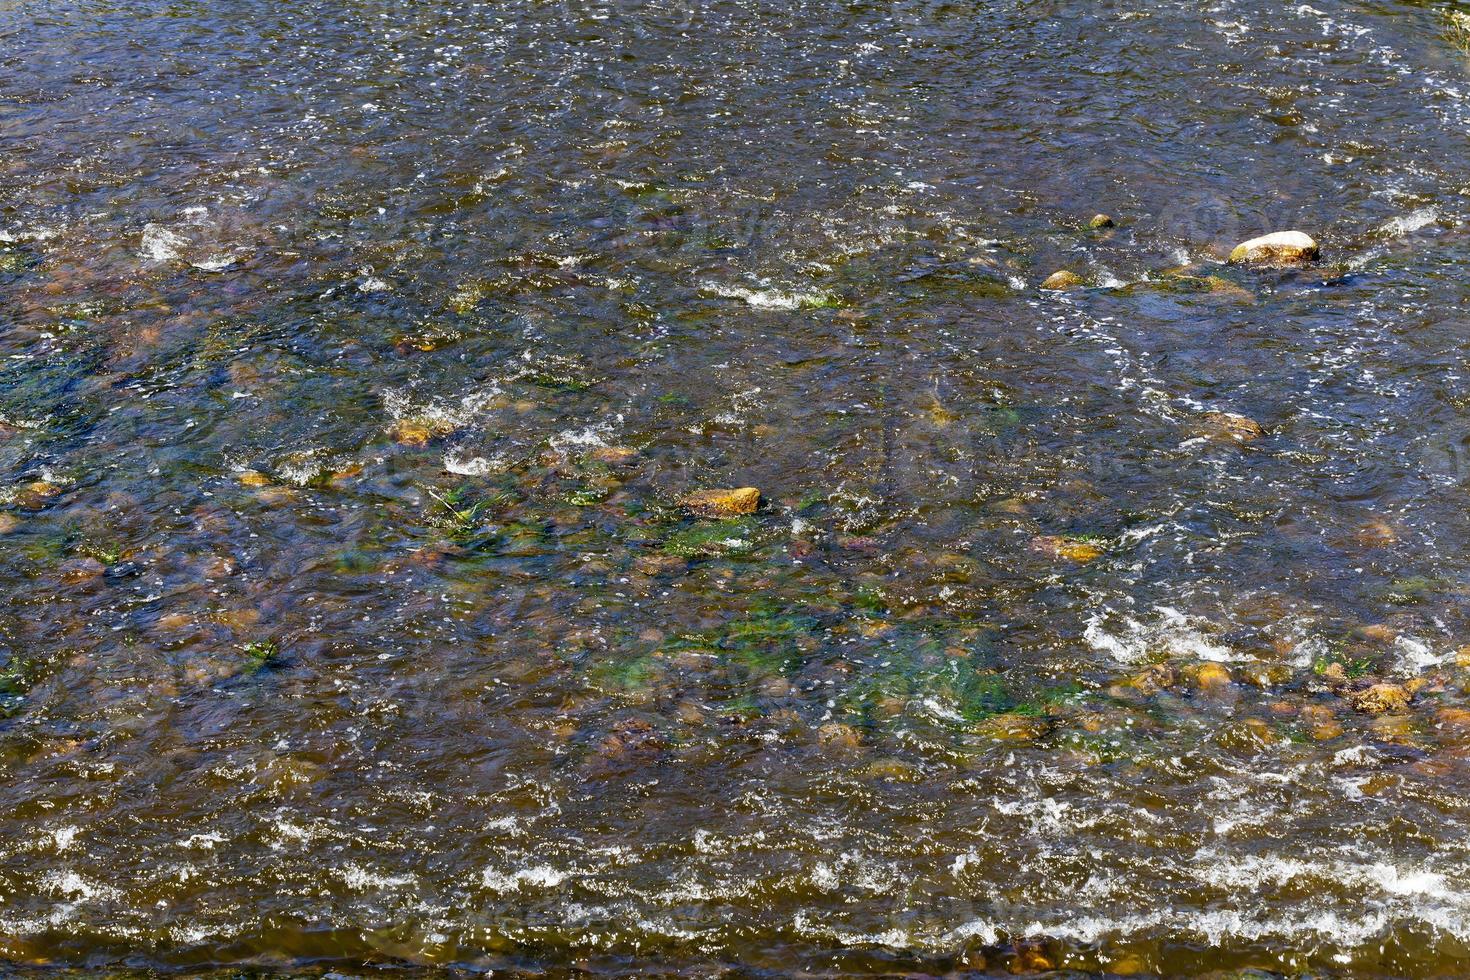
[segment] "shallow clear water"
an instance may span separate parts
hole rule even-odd
[[[461,966],[542,973],[1080,971],[1453,975],[1470,951],[1470,572],[1470,316],[1470,15],[1451,6],[1379,2],[689,2],[6,1],[0,10],[0,961],[96,968]],[[1317,235],[1325,260],[1305,271],[1255,271],[1219,264],[1236,241],[1286,227]],[[713,522],[680,511],[685,491],[750,485],[764,493],[757,515]],[[1379,680],[1403,685],[1410,703],[1376,716],[1360,691]],[[1263,434],[1231,439],[1217,412],[1254,418]],[[1036,288],[1062,267],[1090,281],[1067,293]]]

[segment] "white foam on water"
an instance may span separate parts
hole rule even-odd
[[[417,880],[414,875],[386,875],[371,871],[353,863],[349,863],[335,870],[336,875],[350,888],[357,890],[379,890],[396,888],[415,884]]]
[[[951,723],[964,722],[964,716],[953,704],[943,703],[935,697],[931,696],[925,698],[920,701],[921,706],[932,716],[938,720]]]
[[[140,250],[140,255],[151,264],[159,264],[179,259],[182,250],[188,246],[188,241],[183,237],[163,226],[155,223],[149,223],[143,228]]]
[[[1104,625],[1107,615],[1101,611],[1089,616],[1083,635],[1085,641],[1095,650],[1109,656],[1122,665],[1132,665],[1142,662],[1155,652],[1173,656],[1220,662],[1231,662],[1239,658],[1230,647],[1212,641],[1202,621],[1167,606],[1155,608],[1152,622],[1148,623],[1123,615],[1120,626],[1111,630]]]
[[[793,310],[822,304],[828,301],[828,297],[822,293],[796,291],[788,292],[773,288],[753,289],[737,286],[712,283],[704,283],[701,288],[722,298],[739,299],[753,307],[765,309]]]
[[[854,887],[873,894],[887,894],[892,892],[901,879],[898,868],[891,863],[853,851],[842,852],[836,861],[818,862],[809,873],[811,883],[822,890],[833,891],[843,886]]]
[[[1235,855],[1215,850],[1203,850],[1196,857],[1199,880],[1214,886],[1234,890],[1256,890],[1269,886],[1279,887],[1295,881],[1320,881],[1347,885],[1363,896],[1376,891],[1390,897],[1420,896],[1459,906],[1470,906],[1470,895],[1450,888],[1444,876],[1422,868],[1406,870],[1384,861],[1356,864],[1340,861],[1307,860],[1275,854],[1261,855]]]
[[[896,949],[907,949],[916,946],[915,939],[908,931],[898,927],[876,932],[865,932],[814,922],[806,912],[799,912],[792,919],[792,929],[799,934],[814,939],[832,941],[842,945],[854,947],[868,947],[875,946]]]
[[[604,447],[608,445],[607,439],[611,432],[611,426],[607,423],[600,423],[590,426],[563,430],[548,439],[549,444],[556,448],[575,447]]]
[[[304,487],[319,477],[323,472],[332,468],[332,462],[321,449],[315,448],[292,453],[277,463],[275,470],[278,478],[296,485]]]
[[[1029,833],[1045,838],[1062,839],[1069,831],[1089,829],[1103,819],[1104,815],[1101,811],[1087,812],[1077,810],[1071,803],[1050,797],[1041,797],[1030,800],[996,801],[993,807],[1001,814],[1013,816],[1025,816],[1030,818]]]
[[[193,835],[179,842],[178,846],[190,848],[196,848],[212,850],[216,844],[223,843],[228,839],[221,834],[214,832],[207,832]]]
[[[1360,766],[1376,764],[1381,758],[1381,754],[1373,746],[1363,745],[1357,745],[1337,751],[1332,758],[1332,764],[1336,766]]]
[[[999,933],[995,925],[987,921],[976,919],[962,925],[949,932],[946,937],[950,941],[962,941],[970,939],[977,939],[983,945],[995,945],[999,940]]]
[[[88,879],[71,869],[49,871],[43,875],[41,881],[43,887],[54,895],[75,900],[87,901],[95,898],[112,899],[122,898],[121,890]]]
[[[1111,937],[1127,937],[1154,932],[1197,936],[1211,945],[1219,945],[1228,939],[1283,941],[1289,943],[1309,940],[1324,941],[1343,946],[1360,946],[1381,936],[1390,919],[1386,913],[1376,912],[1349,918],[1330,911],[1258,917],[1231,910],[1202,911],[1188,910],[1160,910],[1152,912],[1118,916],[1088,915],[1067,919],[1033,921],[1023,930],[1027,937],[1052,937],[1092,943]]]
[[[524,888],[534,889],[539,888],[548,889],[557,887],[568,877],[566,873],[555,869],[546,864],[532,867],[520,869],[508,874],[491,869],[485,869],[482,873],[482,886],[498,892],[518,891]]]
[[[509,466],[509,460],[502,454],[497,453],[491,458],[480,456],[468,456],[461,454],[459,450],[449,450],[443,458],[444,467],[447,472],[464,476],[483,476],[502,471]]]
[[[1449,658],[1450,653],[1437,654],[1426,641],[1413,637],[1401,635],[1394,639],[1393,648],[1398,656],[1394,671],[1402,676],[1414,676],[1441,665]]]
[[[611,418],[580,427],[568,428],[554,434],[546,440],[549,447],[561,453],[589,449],[604,448],[610,445],[615,432],[621,427],[625,417],[620,413]]]
[[[179,944],[186,947],[199,945],[206,941],[219,935],[218,931],[210,927],[198,924],[182,924],[170,926],[168,932],[171,938]]]
[[[235,264],[237,259],[234,255],[228,255],[217,256],[190,263],[193,268],[203,271],[212,272],[222,271]]]
[[[1392,238],[1401,238],[1430,225],[1436,222],[1441,215],[1435,207],[1424,207],[1416,210],[1407,215],[1396,216],[1383,224],[1377,230],[1379,234]]]
[[[329,834],[321,828],[304,827],[284,818],[280,818],[271,827],[278,839],[271,842],[270,846],[275,850],[283,850],[287,843],[309,844]]]
[[[699,939],[709,931],[701,932],[674,925],[674,923],[651,920],[647,918],[640,918],[636,923],[639,929],[645,933],[652,935],[676,939],[689,940]]]
[[[462,427],[484,411],[491,401],[503,393],[498,384],[491,383],[477,388],[461,398],[456,405],[438,398],[420,399],[410,389],[391,389],[382,393],[384,408],[391,421],[423,421],[447,431]]]
[[[956,857],[949,868],[952,875],[959,876],[972,864],[979,863],[981,859],[975,851],[972,849]]]

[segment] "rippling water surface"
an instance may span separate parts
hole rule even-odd
[[[215,0],[4,0],[0,24],[0,962],[97,968],[438,968],[755,975],[986,972],[1464,974],[1470,945],[1470,16],[1458,7],[1389,2],[572,0]],[[1286,227],[1314,233],[1325,257],[1306,271],[1256,271],[1221,264],[1236,241]],[[676,503],[688,490],[758,486],[760,512],[723,521],[688,516]],[[1037,288],[1058,268],[1088,280],[1069,292]]]

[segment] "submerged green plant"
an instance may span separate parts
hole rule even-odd
[[[599,662],[587,671],[587,681],[597,691],[612,694],[639,694],[647,691],[665,674],[666,666],[651,655],[642,655],[626,659]]]
[[[1003,677],[995,672],[976,668],[965,662],[956,662],[949,689],[957,703],[959,712],[966,721],[979,721],[993,715],[1015,711],[1019,703],[1009,691]]]
[[[609,488],[598,486],[585,486],[570,491],[563,496],[563,500],[570,505],[580,507],[592,506],[600,503],[608,497],[611,492]]]
[[[470,545],[482,543],[489,535],[483,518],[492,504],[488,501],[482,500],[466,504],[464,498],[468,492],[462,488],[441,493],[430,487],[424,487],[425,492],[441,507],[429,517],[430,523],[441,530],[452,540],[459,544]]]
[[[1470,13],[1458,10],[1445,10],[1442,15],[1445,23],[1444,34],[1447,40],[1466,56],[1470,56]]]
[[[1399,578],[1388,584],[1384,597],[1387,601],[1397,605],[1409,605],[1424,601],[1443,589],[1444,583],[1438,578],[1420,575],[1412,575]]]
[[[11,273],[23,271],[29,263],[25,254],[19,250],[8,248],[0,249],[0,273]]]
[[[9,717],[18,711],[31,685],[35,666],[29,661],[13,657],[4,667],[0,667],[0,720]]]
[[[241,650],[250,662],[252,670],[260,670],[272,665],[279,658],[279,645],[273,640],[265,640],[263,641],[252,641],[243,645]]]
[[[753,548],[751,536],[755,528],[754,523],[747,519],[710,522],[700,522],[674,531],[663,541],[663,549],[666,553],[687,559],[737,554],[749,551]]]
[[[888,604],[881,590],[873,586],[866,585],[858,588],[855,592],[853,598],[853,605],[856,609],[865,613],[882,615],[888,611]]]
[[[94,558],[106,565],[115,565],[121,560],[123,552],[121,548],[113,544],[91,541],[86,541],[77,545],[75,549],[78,553],[84,556]]]
[[[826,309],[839,308],[844,305],[843,300],[837,295],[827,292],[819,292],[812,294],[805,294],[800,297],[798,303],[800,309]]]
[[[378,568],[378,560],[373,554],[357,549],[350,549],[339,552],[333,562],[333,570],[340,574],[364,574],[372,572]]]
[[[1312,671],[1319,676],[1326,674],[1333,665],[1340,666],[1345,676],[1354,679],[1374,673],[1376,665],[1373,657],[1351,657],[1340,649],[1335,649],[1326,655],[1313,660]]]

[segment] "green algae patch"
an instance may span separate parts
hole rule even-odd
[[[756,522],[750,519],[731,520],[699,523],[676,529],[663,540],[662,549],[665,553],[687,559],[721,557],[747,554],[755,548]]]
[[[19,711],[34,680],[37,670],[36,665],[31,661],[19,658],[13,658],[0,669],[0,720],[10,717]]]
[[[264,670],[277,665],[280,657],[280,647],[274,640],[251,641],[242,646],[241,651],[246,658],[249,670],[253,672]]]

